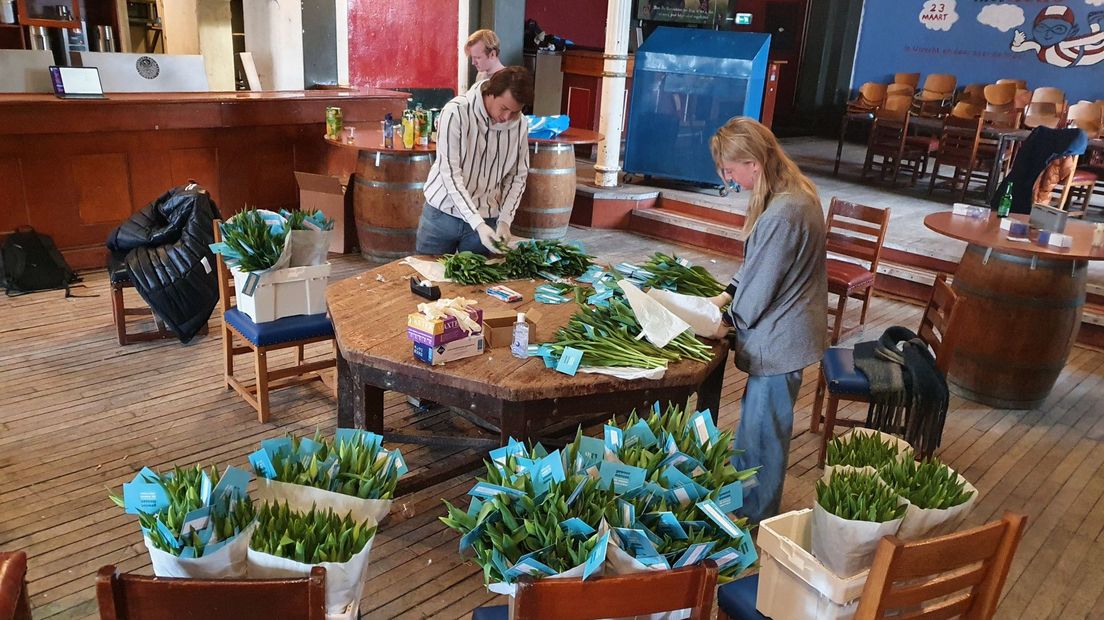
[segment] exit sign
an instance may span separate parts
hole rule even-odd
[[[747,26],[751,25],[752,21],[752,13],[735,13],[735,25],[740,25]]]

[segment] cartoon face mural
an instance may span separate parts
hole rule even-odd
[[[1060,67],[1090,66],[1104,61],[1104,34],[1101,30],[1101,26],[1104,21],[1104,11],[1096,11],[1088,14],[1089,34],[1079,36],[1080,29],[1070,8],[1062,5],[1051,5],[1042,10],[1036,17],[1032,29],[1032,38],[1028,39],[1026,34],[1020,30],[1015,31],[1010,48],[1013,52],[1035,52],[1041,62]]]

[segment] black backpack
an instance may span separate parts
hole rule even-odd
[[[36,232],[30,226],[22,226],[6,238],[0,248],[0,286],[4,287],[8,296],[20,295],[36,291],[64,289],[69,297],[69,285],[79,280],[68,265],[50,237]]]

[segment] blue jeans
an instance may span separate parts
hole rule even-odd
[[[735,435],[735,448],[745,451],[734,459],[734,464],[739,470],[761,465],[756,478],[758,484],[745,492],[743,507],[739,512],[754,523],[779,514],[793,423],[793,410],[802,380],[802,370],[784,374],[765,376],[749,376],[741,404],[741,418]]]
[[[461,251],[469,251],[490,256],[490,251],[483,245],[474,229],[463,219],[447,214],[425,203],[419,222],[416,235],[416,250],[418,254],[433,255],[449,254]],[[497,218],[488,218],[484,220],[492,229],[496,228]]]

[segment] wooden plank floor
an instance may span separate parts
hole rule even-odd
[[[291,433],[332,432],[336,417],[334,400],[320,383],[273,393],[271,422],[261,425],[243,400],[222,388],[218,317],[211,319],[211,334],[184,345],[170,341],[120,347],[115,342],[106,277],[102,272],[88,274],[73,299],[51,292],[0,300],[0,492],[0,548],[27,550],[32,605],[36,619],[96,617],[94,574],[100,566],[113,563],[124,571],[151,572],[136,520],[115,508],[106,498],[106,488],[117,489],[144,465],[157,468],[194,463],[246,466],[246,456],[263,439]],[[975,483],[982,495],[969,522],[982,523],[1012,509],[1029,514],[1029,527],[1017,557],[999,613],[1000,618],[1104,618],[1104,448],[1104,353],[1078,348],[1043,408],[1021,412],[996,410],[953,397],[941,456]],[[458,501],[472,485],[471,475],[461,475],[399,501],[375,544],[362,608],[368,618],[466,618],[475,606],[497,601],[482,586],[480,569],[457,557],[457,538],[436,520],[443,513],[441,498]],[[800,391],[783,509],[811,506],[818,437],[807,432],[816,372],[810,368]],[[572,230],[570,235],[611,260],[637,260],[653,251],[674,249],[725,279],[738,265],[734,260],[624,233]],[[388,426],[464,430],[468,424],[440,411],[417,416],[399,394],[387,393]],[[877,335],[890,324],[916,326],[919,307],[879,297],[873,303],[867,335]],[[722,392],[721,423],[734,427],[746,375],[730,369]],[[439,467],[460,453],[401,445],[412,467]],[[371,271],[371,265],[351,256],[338,261],[335,278]],[[842,415],[863,416],[860,406],[848,405]],[[316,356],[327,354],[322,345],[310,352]]]

